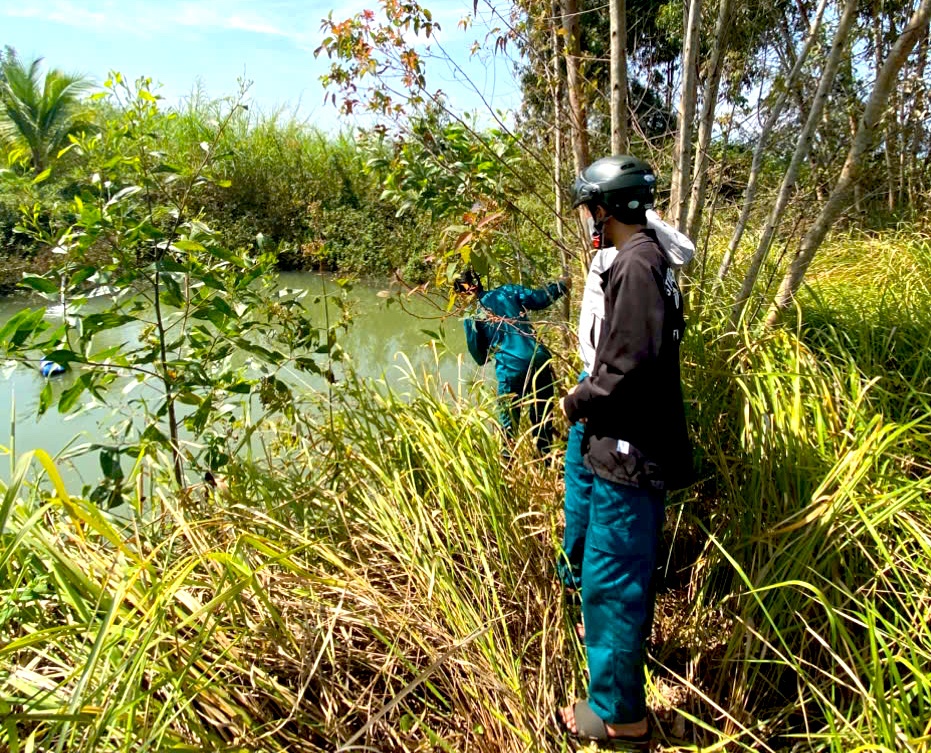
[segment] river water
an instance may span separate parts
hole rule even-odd
[[[356,281],[346,296],[352,320],[350,327],[338,340],[359,374],[366,377],[383,377],[396,385],[402,380],[407,358],[416,369],[428,369],[454,385],[460,379],[472,380],[477,368],[467,354],[461,325],[456,317],[444,317],[443,302],[431,301],[419,296],[404,297],[403,307],[379,295],[386,285]],[[79,445],[101,441],[106,426],[129,417],[121,412],[123,400],[119,389],[130,381],[116,382],[107,405],[98,405],[85,393],[83,406],[73,415],[61,416],[53,406],[41,419],[36,417],[39,395],[46,381],[37,370],[22,366],[7,367],[0,372],[0,445],[8,451],[14,444],[16,455],[39,447],[54,455],[68,454]],[[334,280],[315,273],[283,273],[280,277],[281,287],[307,290],[306,306],[316,314],[315,321],[323,328],[327,312],[321,297],[325,294],[340,294]],[[96,482],[100,475],[97,452],[72,458],[59,466],[68,486]],[[23,307],[43,305],[43,301],[12,297],[0,299],[0,325]],[[125,342],[136,337],[135,324],[101,333],[98,344]],[[56,397],[73,382],[74,372],[52,378]],[[0,456],[0,479],[7,480],[11,477],[11,457]],[[308,380],[301,375],[305,388],[310,390],[323,388],[322,380]],[[105,299],[88,302],[85,312],[106,306]],[[429,332],[441,336],[439,347],[432,347]],[[340,316],[331,301],[328,308],[331,319]],[[50,309],[48,317],[57,315]]]

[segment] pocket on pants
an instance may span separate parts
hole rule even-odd
[[[620,558],[639,558],[655,556],[657,533],[662,507],[649,491],[611,483],[596,477],[593,483],[590,526],[593,538],[592,545],[599,551]]]
[[[643,530],[639,530],[635,521],[632,525],[615,525],[609,526],[590,522],[588,534],[591,547],[597,551],[624,560],[641,558],[651,556],[655,545],[655,537],[651,527],[648,531],[643,524],[647,521],[641,521],[640,526]]]

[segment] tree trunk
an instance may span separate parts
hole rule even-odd
[[[567,250],[565,246],[562,197],[562,143],[563,139],[562,128],[562,101],[563,83],[560,64],[560,38],[557,27],[557,20],[559,16],[559,4],[554,0],[551,6],[551,41],[553,49],[551,64],[551,83],[554,117],[554,152],[553,171],[555,206],[556,232],[560,247],[562,277],[569,279],[569,263]],[[563,299],[562,308],[563,319],[568,323],[570,318],[570,298],[567,294]],[[568,328],[566,334],[567,339],[570,335]]]
[[[610,5],[611,69],[610,83],[611,89],[610,101],[611,113],[611,150],[613,154],[625,154],[628,148],[627,107],[628,84],[627,79],[627,43],[626,0],[611,0]]]
[[[582,90],[582,82],[580,73],[581,51],[577,0],[560,0],[563,29],[565,33],[565,52],[568,96],[570,108],[571,137],[576,173],[580,172],[590,163],[587,127],[587,118]]]
[[[708,154],[713,129],[720,82],[723,71],[723,57],[728,45],[729,25],[734,0],[720,0],[714,35],[713,49],[709,62],[703,94],[703,103],[699,123],[698,141],[694,166],[686,234],[693,239],[698,237],[704,205],[707,182]]]
[[[887,175],[887,208],[891,215],[895,210],[895,185],[893,160],[892,127],[887,116],[883,134],[884,144],[884,153]],[[874,18],[874,53],[876,77],[879,77],[883,62],[883,41],[881,8],[876,7]],[[890,37],[895,33],[890,29]]]
[[[911,163],[907,169],[907,192],[910,209],[914,212],[918,207],[918,192],[916,187],[917,157],[920,149],[926,94],[926,88],[924,80],[928,54],[929,41],[927,36],[923,36],[919,44],[918,59],[916,63],[916,75],[912,78],[916,83],[916,91],[912,100],[912,106],[909,116],[909,129],[911,136],[911,144],[905,159],[910,159]]]
[[[723,281],[726,276],[738,248],[747,224],[754,201],[764,154],[774,127],[782,113],[790,92],[794,90],[796,82],[803,68],[813,44],[817,37],[823,15],[827,4],[827,0],[821,0],[814,18],[811,23],[808,34],[791,70],[788,74],[782,91],[771,109],[758,137],[752,160],[743,206],[727,250],[717,272],[718,281]]]
[[[862,215],[863,211],[862,188],[858,179],[853,186],[854,207],[857,215]],[[850,129],[850,134],[851,144],[855,137],[858,125],[857,119],[852,112],[848,114],[848,125]],[[819,202],[822,200],[819,197]]]
[[[892,90],[899,72],[920,38],[928,33],[929,19],[931,15],[931,0],[921,0],[907,27],[895,43],[878,75],[860,121],[857,133],[849,150],[838,181],[817,219],[805,235],[789,269],[783,279],[772,308],[767,318],[767,326],[774,326],[794,300],[812,260],[827,234],[848,203],[850,191],[855,182],[865,157],[875,142],[876,134]]]
[[[834,81],[846,44],[848,32],[855,19],[857,10],[857,0],[845,0],[843,12],[836,31],[833,45],[826,62],[812,106],[798,140],[794,154],[782,182],[776,202],[764,227],[762,236],[731,311],[731,322],[733,326],[737,325],[755,285],[761,268],[770,250],[773,238],[787,206],[801,167],[808,154],[815,129],[820,120]]]
[[[700,43],[701,17],[701,0],[689,0],[685,42],[682,54],[682,85],[678,109],[678,129],[673,169],[669,211],[670,223],[684,233],[688,215],[688,202],[690,179],[693,124],[696,104],[697,86],[697,59]]]

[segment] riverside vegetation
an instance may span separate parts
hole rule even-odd
[[[367,232],[377,260],[359,261],[361,271],[415,267],[443,278],[463,259],[534,277],[554,272],[559,262],[518,218],[533,209],[475,148],[466,191],[456,175],[432,198],[415,191],[417,162],[400,149],[372,160],[346,139],[326,139],[274,121],[250,123],[235,104],[207,118],[213,106],[196,99],[189,110],[164,118],[146,81],[134,88],[114,77],[111,99],[97,103],[112,125],[75,138],[58,175],[13,168],[4,178],[17,206],[14,252],[31,256],[30,288],[55,300],[63,283],[79,299],[90,267],[126,291],[106,316],[57,329],[28,314],[0,329],[5,355],[32,364],[39,346],[60,346],[57,358],[85,375],[57,406],[65,413],[93,392],[104,398],[113,369],[134,370],[162,385],[158,400],[138,406],[148,432],[113,440],[100,450],[104,491],[66,489],[53,460],[41,451],[11,458],[12,475],[0,502],[0,740],[11,750],[434,750],[522,751],[564,749],[550,712],[584,683],[582,656],[563,608],[554,568],[562,495],[560,473],[535,459],[525,434],[510,465],[502,465],[492,395],[466,371],[456,384],[410,368],[404,388],[345,376],[312,393],[291,391],[286,368],[304,368],[332,377],[343,319],[308,322],[297,295],[257,285],[296,257],[330,265],[353,259]],[[915,228],[869,233],[850,228],[837,234],[816,260],[800,303],[800,325],[767,330],[730,327],[731,286],[704,276],[725,253],[732,217],[723,209],[710,220],[709,243],[689,273],[693,311],[683,348],[686,397],[700,481],[668,501],[666,578],[651,646],[649,696],[661,746],[671,750],[927,750],[931,745],[931,290],[931,239]],[[136,349],[96,353],[92,335],[124,317],[144,317],[132,304],[140,294],[164,306]],[[174,418],[208,439],[179,453],[168,410],[174,405],[192,408]],[[102,512],[116,494],[135,511],[126,522]],[[440,122],[452,155],[464,144],[462,128]],[[568,383],[573,371],[571,348],[562,347],[558,367]],[[477,196],[487,203],[483,219],[465,216]],[[417,222],[395,218],[407,200]],[[545,334],[558,347],[560,325]]]

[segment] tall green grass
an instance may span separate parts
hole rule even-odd
[[[553,573],[562,493],[559,471],[534,458],[529,437],[521,438],[514,462],[502,463],[491,394],[464,378],[452,383],[410,368],[405,388],[347,378],[305,406],[299,423],[262,426],[249,459],[240,459],[223,485],[173,492],[156,465],[141,465],[140,513],[130,525],[106,517],[85,500],[68,496],[44,455],[43,473],[57,483],[28,483],[31,458],[24,456],[0,507],[0,736],[12,750],[414,750],[509,751],[563,750],[566,744],[549,723],[554,706],[584,691],[584,665]],[[686,394],[702,480],[669,501],[667,578],[651,647],[649,694],[660,746],[670,750],[924,751],[931,747],[931,460],[926,413],[904,396],[910,390],[927,400],[919,329],[885,332],[894,347],[871,355],[862,350],[885,339],[858,340],[816,323],[831,281],[841,300],[866,300],[877,279],[861,290],[836,255],[837,268],[823,267],[805,305],[805,326],[764,334],[747,330],[735,338],[725,331],[726,312],[709,291],[703,320],[691,327],[684,350]],[[911,370],[871,374],[860,362],[882,364],[890,352],[911,352]],[[905,236],[887,241],[905,266],[924,247]]]
[[[397,207],[378,198],[382,191],[377,179],[365,169],[370,156],[351,133],[328,134],[282,111],[264,114],[242,108],[236,111],[217,149],[217,165],[230,186],[205,185],[200,196],[206,218],[231,246],[250,246],[259,232],[278,247],[280,266],[285,269],[323,268],[358,274],[383,275],[398,269],[418,282],[428,269],[423,258],[436,249],[435,234],[428,219],[397,218]],[[231,106],[227,102],[207,99],[193,94],[173,118],[165,121],[165,144],[173,160],[201,160],[201,143],[210,141],[214,126]]]
[[[533,710],[549,705],[567,665],[550,661],[563,653],[558,594],[552,575],[551,500],[557,493],[555,476],[526,499],[512,478],[536,473],[501,466],[498,435],[489,430],[489,409],[451,401],[437,383],[413,383],[410,397],[353,381],[335,395],[342,404],[331,425],[278,428],[267,448],[274,467],[242,466],[230,477],[226,496],[201,500],[198,491],[179,501],[159,492],[151,502],[152,520],[123,530],[82,500],[46,497],[15,483],[3,541],[4,590],[11,599],[45,586],[29,621],[4,624],[12,639],[0,650],[3,697],[8,698],[7,736],[46,749],[329,750],[354,738],[378,750],[540,748],[547,734]]]
[[[695,422],[706,480],[693,503],[694,525],[708,538],[691,572],[690,593],[695,619],[723,612],[732,627],[710,657],[688,663],[683,676],[700,699],[726,710],[724,729],[743,745],[756,749],[921,750],[927,747],[931,638],[927,618],[931,581],[927,550],[931,537],[931,453],[927,436],[930,369],[923,357],[927,342],[928,298],[908,295],[927,283],[920,265],[928,250],[921,239],[905,235],[865,242],[842,238],[823,252],[820,269],[810,283],[799,331],[743,332],[737,347],[725,348],[707,336],[716,332],[713,309],[704,323],[705,336],[688,340]],[[894,354],[906,355],[907,369],[895,368]]]

